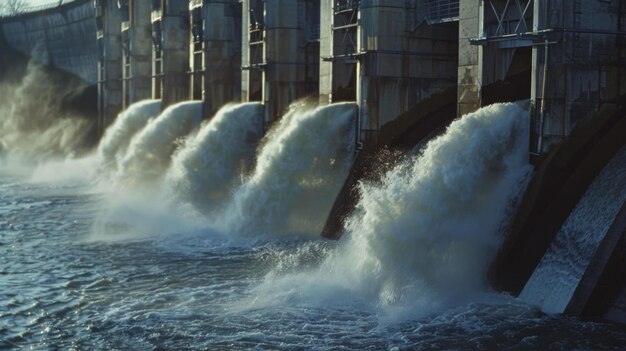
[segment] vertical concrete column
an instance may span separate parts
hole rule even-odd
[[[115,0],[100,0],[95,3],[95,8],[97,28],[97,35],[99,50],[98,75],[98,133],[101,135],[109,124],[113,121],[122,108],[122,57],[121,34],[121,17]]]
[[[250,58],[249,53],[250,49],[249,46],[250,24],[250,0],[241,0],[242,9],[241,14],[241,81],[240,85],[241,89],[241,100],[244,102],[250,101],[250,90],[249,86],[250,80]]]
[[[459,52],[458,61],[458,101],[457,116],[461,116],[467,113],[477,110],[481,105],[481,91],[483,71],[482,46],[470,45],[469,39],[483,36],[483,13],[484,5],[483,0],[459,0],[459,37],[458,48]]]
[[[124,108],[133,103],[151,97],[152,44],[151,31],[151,4],[149,1],[133,0],[126,1],[128,14],[127,21],[123,21],[121,26],[122,32],[124,50],[125,50],[123,62],[124,66]],[[125,2],[121,2],[122,8]]]
[[[305,55],[303,48],[305,43],[304,22],[304,14],[305,8],[304,0],[267,0],[265,4],[264,23],[265,27],[264,40],[264,61],[265,65],[263,91],[263,101],[266,107],[266,122],[271,123],[279,119],[293,101],[304,96],[305,88],[304,75]]]
[[[534,2],[534,30],[544,33],[540,41],[533,49],[532,102],[533,109],[532,114],[533,123],[532,128],[531,152],[539,154],[546,153],[566,136],[578,122],[601,108],[614,107],[619,103],[619,86],[623,85],[620,67],[620,54],[618,46],[620,15],[620,7],[604,1],[560,0],[547,0]]]
[[[356,42],[345,36],[346,29],[355,23],[354,15],[349,8],[355,3],[341,3],[335,7],[334,21],[339,23],[333,23],[335,45],[335,68],[332,73],[334,80],[348,86],[352,83],[349,70],[356,62],[356,100],[360,108],[359,139],[367,147],[377,147],[381,142],[381,131],[422,100],[447,89],[454,89],[457,83],[457,25],[447,17],[431,24],[423,22],[427,14],[420,1],[362,0],[358,3]],[[387,141],[405,130],[398,127],[389,127],[385,133]],[[346,45],[355,45],[357,49],[352,53]],[[407,126],[413,122],[409,120],[400,124]],[[333,84],[339,96],[338,85]],[[342,49],[347,57],[341,58]]]
[[[242,27],[242,4],[237,0],[206,0],[203,6],[204,28],[204,57],[203,61],[204,69],[203,97],[205,117],[210,117],[225,104],[229,102],[241,100],[241,82],[243,82],[241,67],[242,61]],[[245,30],[243,36],[247,36],[249,30]]]
[[[161,7],[162,13],[160,28],[162,33],[161,38],[161,72],[154,72],[162,75],[160,81],[162,85],[162,104],[164,108],[176,102],[188,99],[189,95],[189,83],[187,71],[189,70],[189,53],[188,48],[190,35],[189,32],[189,5],[188,1],[182,0],[162,0],[165,6]]]
[[[332,28],[333,24],[333,4],[334,0],[321,0],[320,7],[320,60],[319,83],[319,100],[320,104],[327,104],[331,103],[331,98],[333,90],[333,63],[332,59],[333,53],[333,32]]]

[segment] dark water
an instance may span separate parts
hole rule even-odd
[[[336,300],[313,301],[289,297],[270,304],[258,303],[264,298],[257,288],[277,266],[292,265],[291,270],[316,265],[336,244],[318,240],[281,239],[236,243],[202,229],[181,231],[169,230],[163,235],[130,240],[93,240],[93,225],[102,210],[103,195],[90,191],[89,185],[65,185],[58,183],[30,183],[17,176],[0,176],[0,342],[0,349],[127,349],[296,350],[300,349],[381,350],[421,349],[426,350],[588,350],[621,350],[626,344],[626,329],[622,326],[600,322],[590,322],[557,315],[548,315],[513,299],[502,296],[492,299],[498,303],[472,302],[438,309],[425,314],[406,310],[401,306],[382,308],[377,302],[350,296],[337,296]],[[292,296],[298,296],[300,287],[294,282]]]

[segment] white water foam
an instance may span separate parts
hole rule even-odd
[[[501,242],[500,228],[505,220],[508,207],[515,203],[526,183],[531,169],[527,162],[528,138],[528,111],[515,104],[496,104],[467,115],[453,122],[444,134],[429,142],[421,154],[388,173],[382,186],[362,185],[361,198],[355,214],[349,219],[346,230],[339,247],[331,252],[318,268],[294,274],[270,273],[258,288],[251,304],[253,308],[266,304],[283,303],[301,298],[326,304],[330,301],[361,299],[392,308],[399,305],[404,309],[409,305],[423,311],[451,299],[467,297],[472,291],[484,291],[486,270]]]
[[[356,105],[348,103],[336,104],[309,109],[304,103],[296,103],[269,134],[258,156],[255,171],[242,187],[237,190],[232,205],[228,207],[225,216],[225,231],[244,235],[275,234],[319,235],[332,204],[347,175],[354,151],[354,132]]]
[[[120,165],[120,177],[125,183],[140,184],[160,179],[170,165],[171,157],[184,138],[200,125],[202,117],[202,101],[185,101],[168,107],[155,119],[151,120],[141,131],[132,138],[127,152]]]
[[[145,127],[149,120],[159,115],[161,108],[161,100],[143,100],[133,104],[119,114],[114,122],[106,131],[100,142],[98,149],[98,154],[102,161],[104,167],[111,170],[116,170],[118,164],[125,153],[133,136],[143,128]]]
[[[174,197],[184,201],[189,201],[202,211],[209,210],[226,199],[231,193],[232,188],[241,182],[241,176],[243,171],[250,168],[254,161],[256,147],[263,133],[263,105],[259,103],[230,104],[221,108],[211,120],[202,127],[195,137],[188,139],[182,149],[174,155],[171,166],[165,178],[165,187],[169,197]]]
[[[546,313],[563,313],[566,308],[595,252],[618,212],[626,199],[626,147],[623,147],[606,166],[590,186],[559,231],[551,245],[519,296],[521,300],[537,305]]]

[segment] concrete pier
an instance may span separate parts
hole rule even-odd
[[[189,99],[189,82],[187,73],[189,58],[188,46],[189,40],[189,10],[188,1],[174,0],[154,0],[152,4],[151,20],[152,26],[152,99],[162,99],[162,108],[164,109],[173,103]]]
[[[266,107],[266,124],[270,124],[280,118],[294,100],[308,96],[317,96],[318,89],[319,55],[319,0],[243,0],[243,52],[242,65],[245,72],[242,76],[242,100],[247,101],[262,101]]]
[[[138,0],[120,0],[118,3],[120,8],[121,18],[121,30],[123,54],[123,107],[126,108],[131,104],[138,101],[150,98],[152,95],[151,73],[152,69],[151,7],[150,2]]]
[[[241,22],[242,12],[242,3],[237,0],[195,0],[190,2],[190,11],[191,27],[189,47],[189,64],[191,76],[190,87],[191,91],[190,98],[196,100],[203,100],[203,113],[206,119],[213,115],[226,103],[241,100],[242,26]]]
[[[105,129],[115,118],[122,109],[122,57],[121,34],[121,17],[115,0],[98,0],[95,4],[95,10],[99,51],[98,74],[98,130],[99,134],[103,134]]]
[[[383,127],[423,100],[456,85],[458,46],[458,29],[456,21],[458,16],[458,4],[450,0],[441,8],[431,1],[324,0],[322,4],[320,88],[320,102],[325,103],[341,101],[356,101],[360,107],[360,142],[374,146],[379,145],[379,133]]]
[[[485,105],[495,102],[529,98],[531,102],[532,132],[530,150],[531,154],[537,156],[545,154],[568,135],[577,123],[604,105],[617,105],[624,94],[624,25],[625,13],[623,1],[612,1],[551,0],[537,1],[523,0],[518,3],[510,0],[460,0],[459,35],[458,110],[459,116]]]

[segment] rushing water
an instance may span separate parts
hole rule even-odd
[[[485,108],[454,123],[445,134],[429,143],[419,155],[404,162],[377,184],[362,185],[364,195],[340,242],[290,235],[283,216],[269,216],[278,223],[278,232],[259,236],[253,223],[262,223],[265,231],[272,226],[253,217],[243,217],[246,225],[226,226],[216,218],[185,210],[184,202],[161,203],[144,192],[133,194],[133,188],[115,189],[103,188],[90,177],[93,160],[65,161],[34,169],[0,162],[0,313],[0,348],[65,349],[241,349],[446,350],[621,349],[626,342],[625,327],[603,322],[588,322],[560,315],[548,315],[520,301],[490,291],[483,283],[485,264],[499,245],[498,231],[508,207],[518,195],[528,171],[523,158],[527,137],[527,118],[517,106],[511,104]],[[285,120],[262,145],[255,169],[223,207],[251,205],[257,193],[262,204],[271,205],[274,198],[292,205],[314,198],[314,191],[303,198],[299,186],[322,183],[308,180],[306,170],[317,164],[329,165],[318,176],[342,174],[335,163],[352,150],[342,147],[352,133],[352,106],[330,106],[336,118],[326,118],[328,109],[301,111]],[[286,173],[283,193],[264,196],[262,183],[278,189],[280,184],[269,181],[273,172],[286,172],[295,155],[306,155],[294,172]],[[330,140],[314,138],[320,131],[336,133]],[[60,169],[66,169],[67,176],[43,177]],[[200,131],[188,145],[203,145]],[[289,215],[294,205],[276,208]],[[133,199],[120,205],[122,197]]]
[[[616,155],[604,168],[589,187],[580,201],[556,235],[555,239],[524,288],[520,295],[521,299],[540,306],[545,311],[553,313],[561,313],[565,310],[594,254],[626,199],[626,146],[622,148]]]

